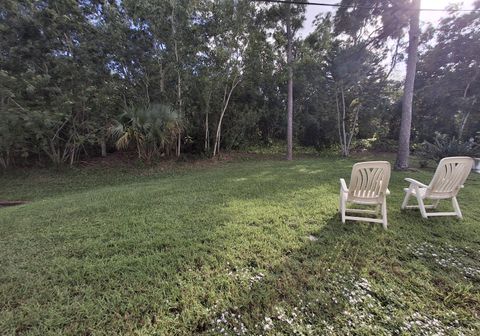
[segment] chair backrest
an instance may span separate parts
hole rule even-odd
[[[473,159],[469,157],[448,157],[442,159],[439,163],[435,173],[427,189],[426,197],[445,198],[456,196],[459,190],[463,185],[469,175],[474,163]]]
[[[365,162],[357,163],[353,165],[349,188],[349,198],[358,199],[370,199],[370,200],[382,198],[386,193],[391,173],[391,167],[389,162],[385,161],[371,161],[369,162]]]

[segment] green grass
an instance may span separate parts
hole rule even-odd
[[[216,334],[279,335],[303,334],[322,335],[462,335],[480,335],[480,202],[480,175],[471,175],[459,197],[465,219],[461,221],[451,218],[422,219],[416,211],[401,212],[399,208],[407,175],[428,183],[433,171],[393,173],[390,188],[392,194],[388,199],[389,231],[376,224],[340,222],[337,212],[339,177],[348,178],[353,161],[333,158],[312,158],[289,162],[278,161],[240,162],[162,172],[149,169],[104,170],[91,168],[58,173],[38,170],[0,175],[0,199],[22,199],[32,201],[25,205],[0,209],[0,335],[69,335],[167,335]]]

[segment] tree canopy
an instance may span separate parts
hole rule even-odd
[[[340,8],[337,13],[317,16],[312,33],[305,37],[293,34],[291,65],[287,59],[286,6],[247,1],[195,0],[146,1],[57,0],[25,1],[4,0],[0,9],[0,162],[3,167],[26,163],[55,164],[73,163],[86,157],[103,155],[115,149],[117,140],[111,131],[115,125],[131,126],[124,118],[134,112],[152,115],[154,125],[174,125],[169,129],[138,128],[165,137],[164,145],[158,146],[159,138],[143,134],[143,139],[153,139],[148,148],[158,148],[153,157],[186,153],[213,155],[221,149],[236,149],[286,140],[287,132],[288,67],[293,70],[293,139],[295,144],[320,148],[340,146],[346,156],[360,139],[371,139],[373,146],[395,143],[398,138],[399,112],[401,108],[401,82],[390,77],[391,53],[396,50],[395,57],[405,54],[403,32],[408,22],[408,1],[373,1],[370,10]],[[412,139],[417,143],[435,138],[436,131],[463,139],[474,137],[480,126],[480,59],[479,12],[461,13],[449,12],[435,30],[424,30],[413,103],[416,110],[412,127]],[[296,31],[304,24],[303,7],[291,4],[291,30]],[[363,2],[349,0],[341,2],[356,6]],[[145,111],[157,111],[171,111],[154,114]]]

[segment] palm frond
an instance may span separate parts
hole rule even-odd
[[[112,125],[109,129],[109,133],[116,141],[117,148],[126,149],[133,140],[136,144],[137,151],[140,157],[150,158],[159,153],[164,146],[174,143],[178,135],[184,128],[184,122],[180,113],[168,105],[162,104],[152,104],[147,107],[137,107],[131,106],[127,107],[117,119],[112,121]]]
[[[123,135],[118,138],[115,144],[116,144],[117,149],[124,149],[128,148],[131,139],[130,138],[130,133],[128,132],[124,132]]]

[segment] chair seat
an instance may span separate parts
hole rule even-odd
[[[450,193],[445,193],[443,194],[437,193],[433,194],[429,194],[428,199],[437,200],[449,199],[453,197],[453,196],[455,196]],[[426,198],[427,188],[419,188],[419,192],[420,196],[422,199]],[[411,195],[416,196],[417,194],[415,189],[412,189],[411,194]],[[404,188],[404,192],[408,192],[409,188]]]
[[[425,193],[426,195],[427,188],[418,188],[419,192],[419,196],[422,198],[425,198]],[[412,189],[411,194],[416,196],[417,194],[415,189]],[[404,191],[407,192],[408,192],[409,188],[404,188]]]
[[[369,205],[373,205],[382,204],[382,200],[378,198],[369,198],[351,197],[347,197],[347,202],[355,203],[356,204]]]

